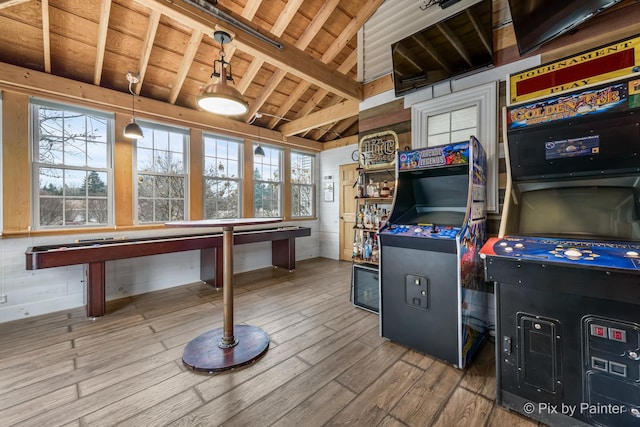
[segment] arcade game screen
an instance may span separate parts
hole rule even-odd
[[[432,171],[424,171],[420,172],[402,172],[399,185],[411,186],[411,196],[404,201],[412,205],[400,217],[391,219],[395,224],[433,224],[445,226],[454,226],[458,227],[464,222],[468,196],[468,173],[455,175],[435,176]],[[411,178],[406,181],[402,178]]]
[[[638,197],[633,187],[586,186],[580,187],[551,188],[521,193],[521,202],[519,224],[519,234],[527,236],[537,236],[604,239],[612,240],[635,241],[640,240],[640,222],[638,204]]]

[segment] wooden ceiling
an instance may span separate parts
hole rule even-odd
[[[14,65],[125,93],[129,91],[128,72],[140,73],[140,82],[132,87],[141,98],[154,100],[196,110],[195,97],[206,84],[218,81],[212,74],[214,60],[220,58],[220,44],[212,37],[215,30],[228,31],[234,40],[224,47],[226,60],[230,62],[235,85],[249,103],[249,114],[236,120],[264,128],[276,130],[286,136],[293,135],[314,141],[325,142],[356,135],[358,131],[358,104],[362,99],[362,84],[356,81],[357,49],[357,31],[384,0],[148,0],[0,0],[0,62]],[[282,50],[245,29],[246,25],[282,45]]]

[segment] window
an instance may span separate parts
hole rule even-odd
[[[33,130],[32,129],[34,189],[34,228],[55,228],[81,226],[101,226],[113,224],[112,205],[112,179],[113,115],[41,101],[33,101],[31,107]]]
[[[469,140],[470,135],[474,135],[482,145],[487,155],[487,170],[485,171],[487,179],[487,212],[498,212],[498,181],[497,100],[498,88],[497,81],[487,83],[458,91],[453,93],[415,103],[411,106],[412,114],[411,123],[412,145],[413,149],[429,146]]]
[[[265,152],[265,156],[253,156],[254,170],[254,217],[281,217],[282,183],[282,158],[283,154],[282,150],[261,145]],[[254,143],[254,150],[257,145]]]
[[[187,176],[185,168],[186,150],[188,139],[188,130],[155,124],[140,122],[145,137],[136,141],[137,217],[139,223],[152,223],[186,219],[185,213]]]
[[[242,178],[241,153],[242,142],[211,135],[204,135],[203,143],[203,218],[207,219],[224,218],[241,218],[241,182]]]
[[[300,217],[310,217],[314,216],[315,200],[314,160],[314,156],[302,153],[292,152],[291,157],[291,215],[293,218]]]
[[[428,147],[447,144],[464,141],[468,141],[471,135],[477,135],[477,106],[472,106],[439,114],[428,116],[427,132],[426,139]]]

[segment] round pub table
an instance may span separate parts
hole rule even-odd
[[[259,327],[247,325],[234,325],[233,311],[233,231],[235,226],[266,224],[281,222],[282,218],[240,218],[233,219],[198,220],[190,221],[175,221],[166,223],[166,227],[222,227],[223,231],[223,327],[209,331],[197,337],[187,344],[183,353],[183,363],[191,369],[199,371],[213,372],[229,370],[255,361],[267,351],[269,344],[269,335]]]

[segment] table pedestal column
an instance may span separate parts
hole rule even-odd
[[[183,355],[183,363],[190,368],[199,371],[214,372],[228,370],[253,362],[265,353],[269,345],[269,338],[267,333],[259,327],[247,325],[234,325],[233,314],[233,226],[224,226],[223,231],[223,327],[205,333],[197,337],[186,346]]]

